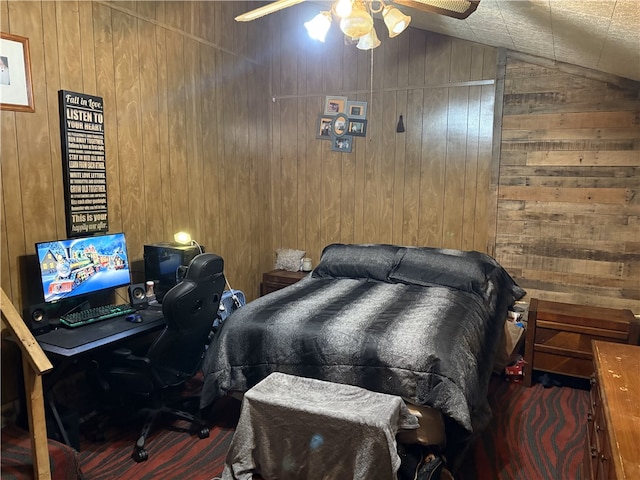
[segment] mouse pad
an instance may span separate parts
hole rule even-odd
[[[155,311],[140,311],[139,313],[143,318],[143,323],[133,323],[125,320],[126,316],[116,317],[80,327],[72,328],[66,328],[62,327],[58,329],[36,337],[39,342],[48,344],[67,349],[72,349],[91,342],[132,329],[155,325],[160,321],[164,321],[161,312]]]

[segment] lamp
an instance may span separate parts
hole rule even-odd
[[[378,47],[381,43],[377,36],[375,28],[372,28],[369,33],[366,34],[359,39],[356,47],[361,50],[369,50]]]
[[[373,49],[381,44],[374,27],[372,14],[382,13],[383,18],[388,29],[390,38],[397,36],[405,30],[411,21],[411,17],[402,13],[395,7],[386,5],[383,0],[334,0],[331,10],[322,12],[304,24],[311,38],[324,42],[332,21],[332,13],[340,19],[340,28],[344,35],[353,41],[357,41],[357,48],[363,50]]]
[[[345,35],[354,39],[357,39],[370,32],[373,27],[373,20],[366,8],[363,0],[353,0],[351,10],[349,14],[341,19],[340,24],[340,29]]]
[[[327,10],[316,15],[313,19],[309,21],[304,23],[305,29],[306,27],[308,33],[311,38],[319,41],[324,42],[328,31],[331,25],[331,14]]]
[[[187,245],[196,246],[199,250],[200,253],[203,253],[203,249],[196,241],[192,239],[190,234],[183,231],[181,231],[174,234],[174,241],[179,244],[183,245]]]
[[[389,37],[391,38],[395,37],[404,31],[408,26],[411,20],[410,16],[405,15],[395,7],[386,5],[382,11],[382,15],[389,32]]]

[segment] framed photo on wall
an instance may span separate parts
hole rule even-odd
[[[333,116],[332,131],[333,135],[337,137],[343,136],[347,131],[349,120],[345,114],[341,113]]]
[[[0,33],[0,109],[27,112],[35,112],[33,99],[30,58],[28,38],[6,33]]]
[[[347,132],[349,135],[365,137],[366,135],[367,120],[349,119],[349,123],[348,125]]]
[[[353,138],[348,135],[344,135],[346,136],[334,137],[332,140],[332,146],[331,150],[341,152],[347,153],[351,153],[352,149]]]
[[[367,111],[367,102],[349,101],[347,104],[347,108],[346,112],[349,117],[353,119],[365,119]]]
[[[325,99],[324,115],[335,115],[339,113],[345,113],[347,101],[347,97],[341,96],[327,96]]]
[[[318,122],[316,134],[316,138],[326,140],[330,140],[332,133],[332,126],[334,117],[330,115],[319,115]]]

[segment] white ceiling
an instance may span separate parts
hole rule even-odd
[[[399,6],[403,12],[412,16],[411,26],[492,46],[501,47],[550,59],[614,74],[635,80],[640,80],[640,0],[481,0],[477,10],[464,20],[426,13],[405,7]]]

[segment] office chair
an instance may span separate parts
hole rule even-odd
[[[167,325],[151,345],[144,357],[133,355],[130,350],[122,349],[113,352],[110,364],[101,377],[111,390],[142,397],[150,407],[141,409],[148,412],[145,424],[132,452],[132,457],[137,463],[149,459],[145,443],[154,421],[159,414],[164,413],[192,423],[192,428],[201,439],[209,437],[209,429],[196,415],[171,407],[170,395],[175,389],[194,376],[200,367],[212,325],[216,317],[225,283],[222,258],[212,253],[204,253],[196,256],[189,265],[183,281],[170,289],[163,298],[162,309]]]

